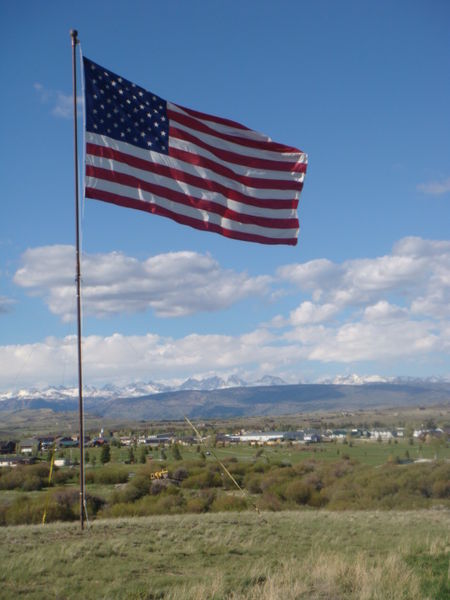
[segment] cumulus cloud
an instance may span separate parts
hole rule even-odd
[[[315,260],[300,264],[287,265],[279,268],[277,274],[279,278],[292,284],[302,291],[311,294],[313,301],[326,306],[329,312],[341,310],[347,307],[364,307],[383,300],[388,301],[391,296],[400,296],[405,304],[410,304],[413,311],[418,314],[420,309],[429,317],[441,318],[450,302],[450,242],[429,240],[415,237],[401,239],[394,247],[392,253],[381,257],[349,260],[339,264],[323,259]],[[322,305],[320,309],[316,307],[314,315],[324,310]]]
[[[321,337],[308,354],[308,359],[326,362],[353,363],[360,361],[379,361],[384,362],[391,359],[404,359],[440,351],[443,346],[443,339],[435,330],[432,324],[426,322],[405,320],[392,321],[387,329],[382,323],[364,321],[347,323],[335,329],[323,329]]]
[[[168,253],[140,260],[117,253],[86,256],[83,262],[85,311],[104,317],[123,311],[133,312],[151,309],[160,316],[178,316],[206,310],[218,310],[250,295],[270,297],[272,283],[298,296],[297,305],[274,317],[265,324],[236,335],[192,334],[177,339],[153,335],[127,336],[118,333],[109,337],[89,336],[82,341],[87,382],[98,383],[118,379],[176,379],[203,374],[246,373],[247,378],[268,374],[281,374],[292,382],[302,380],[304,372],[313,373],[318,365],[333,365],[334,372],[341,365],[356,371],[358,364],[372,363],[374,373],[398,364],[423,365],[444,369],[450,354],[450,242],[408,237],[399,241],[389,254],[380,257],[356,259],[338,263],[323,259],[280,267],[275,277],[250,277],[246,274],[224,269],[210,256],[191,252]],[[65,319],[70,318],[74,295],[73,266],[73,248],[66,246],[50,246],[27,251],[15,276],[16,283],[45,299],[52,311]],[[35,345],[0,347],[0,386],[21,368],[24,379],[36,382],[44,378],[57,383],[64,364],[76,364],[75,339],[67,338],[61,340],[49,339]]]
[[[61,91],[48,89],[42,83],[35,83],[34,88],[42,103],[52,105],[51,112],[54,116],[67,119],[72,118],[73,112],[73,96],[70,94],[65,94]],[[83,100],[82,96],[77,96],[77,105],[80,110]]]
[[[442,195],[450,192],[450,178],[440,181],[436,181],[425,183],[419,184],[417,187],[418,190],[428,195]]]
[[[268,276],[251,277],[247,274],[224,269],[209,255],[185,251],[157,255],[142,261],[117,252],[84,256],[82,261],[83,281],[82,292],[84,314],[105,317],[121,313],[135,313],[152,309],[159,317],[178,317],[205,311],[213,311],[227,308],[236,302],[252,295],[262,296],[267,293],[270,280]],[[22,257],[22,266],[14,276],[15,283],[29,290],[30,294],[43,297],[51,312],[68,321],[74,318],[74,251],[72,246],[55,245],[26,250]]]
[[[341,324],[335,327],[318,324],[293,328],[284,333],[260,328],[242,335],[192,334],[177,339],[153,334],[127,336],[117,333],[107,337],[92,335],[83,337],[84,380],[87,385],[101,385],[107,382],[120,383],[136,380],[180,380],[195,374],[200,377],[212,374],[246,373],[247,378],[256,378],[264,374],[280,374],[294,382],[302,379],[308,363],[323,363],[354,364],[360,361],[371,361],[380,364],[399,359],[421,359],[450,353],[450,327],[437,330],[433,323],[389,316],[389,326],[370,315],[360,321]],[[76,385],[76,337],[69,336],[61,339],[49,338],[34,344],[0,346],[0,389],[16,388],[19,374],[21,387],[54,384]]]
[[[287,320],[278,314],[268,326],[274,329],[284,328],[282,336],[287,342],[298,344],[304,357],[312,361],[345,363],[363,361],[381,361],[421,356],[428,357],[440,352],[448,352],[449,344],[446,334],[449,328],[450,308],[450,241],[425,240],[417,237],[407,237],[397,243],[390,254],[379,257],[348,260],[340,264],[324,259],[283,266],[276,272],[280,279],[291,284],[304,296],[311,296],[291,312]]]
[[[339,309],[333,304],[316,305],[309,301],[304,301],[300,306],[290,313],[290,323],[295,326],[322,322],[327,321],[337,314]]]
[[[274,345],[276,341],[271,333],[263,330],[257,330],[240,336],[210,335],[193,334],[177,339],[150,334],[138,336],[126,336],[117,333],[109,337],[87,336],[83,338],[83,357],[85,381],[91,385],[107,382],[138,380],[170,380],[192,376],[193,372],[200,375],[214,372],[230,372],[247,368],[252,372],[264,373],[264,365],[268,365],[269,373],[285,364],[290,364],[298,354],[296,349],[287,345],[275,351]],[[69,384],[76,381],[76,337],[69,336],[63,339],[49,338],[37,344],[0,346],[0,388],[16,387],[16,374],[20,373],[21,386],[40,385],[61,383],[61,373],[65,373],[65,382]]]
[[[374,304],[366,307],[364,311],[364,319],[369,322],[392,322],[390,321],[401,319],[407,316],[408,311],[404,308],[391,304],[384,300],[382,300]]]

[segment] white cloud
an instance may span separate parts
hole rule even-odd
[[[47,104],[52,104],[51,112],[54,116],[67,119],[72,118],[73,112],[73,94],[66,94],[60,91],[47,89],[42,83],[35,83],[33,87],[37,92],[42,103]],[[82,96],[77,96],[77,104],[78,110],[81,110],[83,100]]]
[[[316,305],[309,301],[305,301],[296,309],[290,313],[290,323],[295,326],[307,324],[318,323],[331,319],[339,310],[335,305],[330,304]]]
[[[335,329],[322,330],[322,336],[320,341],[312,347],[308,355],[308,359],[326,362],[353,363],[363,361],[379,361],[383,362],[393,359],[403,359],[415,356],[420,356],[434,352],[438,352],[442,349],[444,340],[435,330],[433,325],[426,322],[403,319],[396,322],[391,322],[387,328],[384,323],[364,322],[355,322],[347,323]]]
[[[118,333],[108,337],[86,336],[83,341],[84,382],[89,385],[99,385],[105,382],[127,381],[140,379],[147,380],[169,380],[188,377],[195,373],[200,375],[215,372],[230,372],[247,368],[253,373],[269,373],[285,364],[291,364],[297,353],[287,345],[279,349],[274,347],[272,335],[262,330],[257,330],[246,335],[236,336],[191,334],[180,339],[166,338],[151,334],[139,336],[125,336]],[[0,389],[17,386],[17,374],[20,374],[21,386],[56,384],[61,384],[61,374],[65,373],[65,384],[76,382],[76,340],[73,335],[62,339],[49,338],[37,344],[0,346]],[[262,370],[264,364],[268,365],[269,371]]]
[[[89,336],[82,342],[87,382],[94,383],[128,379],[178,379],[197,374],[246,373],[247,378],[268,374],[280,374],[291,381],[302,380],[304,372],[322,374],[328,364],[336,372],[341,364],[355,372],[357,364],[372,362],[372,372],[391,372],[398,364],[410,364],[414,375],[419,364],[448,373],[450,349],[450,242],[409,237],[400,240],[389,255],[351,260],[339,264],[323,259],[279,268],[277,280],[268,276],[255,278],[222,268],[211,256],[188,252],[162,254],[142,261],[117,253],[86,256],[83,261],[85,310],[91,314],[107,316],[118,312],[152,310],[160,316],[175,316],[208,310],[218,310],[250,295],[270,297],[270,284],[291,284],[300,296],[296,307],[273,317],[267,324],[237,335],[193,334],[177,339],[152,335],[128,336],[117,334],[109,337]],[[27,251],[15,276],[16,283],[45,299],[52,311],[65,319],[71,317],[70,304],[74,305],[73,250],[70,246],[50,246]],[[74,338],[44,340],[41,344],[0,348],[0,389],[20,368],[25,380],[36,382],[44,379],[57,383],[65,365],[76,365]]]
[[[442,195],[450,192],[450,178],[441,181],[437,181],[420,184],[417,187],[418,190],[428,195]]]
[[[406,309],[390,304],[386,300],[382,300],[365,308],[364,313],[364,319],[369,322],[384,322],[384,323],[406,317],[408,311]]]
[[[304,292],[310,293],[314,301],[340,308],[351,307],[362,307],[384,300],[388,301],[391,296],[400,296],[405,303],[412,302],[417,309],[419,298],[422,307],[428,307],[427,316],[441,318],[444,303],[450,304],[450,242],[427,240],[415,237],[409,237],[401,240],[395,245],[391,254],[370,259],[354,259],[338,264],[322,259],[302,264],[287,265],[278,269],[277,274],[280,278],[294,285]],[[437,303],[430,300],[438,297],[442,300]]]
[[[252,295],[261,296],[267,293],[270,280],[267,276],[251,277],[246,274],[224,269],[210,256],[186,251],[158,255],[141,261],[117,252],[82,256],[82,285],[83,310],[85,314],[100,317],[106,317],[120,313],[135,313],[152,309],[159,317],[178,317],[200,312],[224,309],[241,300]],[[15,283],[29,290],[30,294],[43,297],[52,313],[61,316],[65,322],[74,318],[75,301],[74,280],[74,251],[71,246],[55,245],[27,250],[22,257],[22,266],[14,276]]]
[[[369,361],[401,360],[412,357],[430,357],[433,353],[448,352],[449,345],[446,335],[449,325],[447,320],[450,316],[450,242],[427,240],[415,237],[401,239],[395,246],[391,254],[380,257],[350,260],[339,264],[323,259],[301,264],[284,266],[276,272],[280,278],[296,286],[303,295],[310,295],[312,300],[304,300],[290,314],[289,320],[284,320],[280,314],[271,324],[274,329],[284,327],[283,338],[290,343],[296,343],[307,360],[342,363]]]

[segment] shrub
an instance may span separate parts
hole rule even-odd
[[[150,491],[151,495],[157,495],[166,490],[168,483],[166,480],[156,479],[151,482]]]
[[[19,466],[15,469],[5,469],[5,471],[0,479],[0,489],[7,490],[18,489],[21,487],[23,480]]]
[[[34,491],[42,489],[43,486],[44,488],[44,481],[36,475],[30,475],[32,476],[28,476],[23,480],[21,488],[25,491]]]
[[[126,485],[124,489],[117,493],[113,494],[112,501],[120,503],[127,502],[134,502],[140,498],[146,495],[150,492],[151,481],[149,477],[145,476],[136,476]]]
[[[9,505],[1,507],[0,514],[0,524],[5,525],[34,524],[41,523],[45,510],[46,514],[46,522],[59,521],[66,521],[77,520],[79,517],[79,491],[72,489],[57,489],[49,495],[46,494],[38,497],[32,497],[24,495],[17,498]],[[104,503],[103,499],[87,494],[86,500],[88,515],[93,516],[97,513]]]
[[[184,488],[199,489],[203,489],[217,487],[222,487],[222,479],[219,474],[212,469],[208,469],[208,470],[195,475],[191,475],[184,480],[181,485]]]
[[[294,502],[301,505],[307,504],[311,497],[312,491],[311,486],[307,484],[301,480],[294,480],[287,485],[285,491],[286,499]]]
[[[128,480],[128,471],[125,470],[112,465],[109,465],[100,469],[92,470],[88,470],[85,475],[86,483],[109,484],[115,484],[126,483]]]
[[[0,478],[0,489],[6,489],[10,490],[15,489],[21,489],[25,491],[30,491],[42,489],[44,487],[48,486],[49,466],[47,463],[38,463],[31,465],[20,465],[14,468],[8,469],[4,472]]]
[[[203,498],[197,496],[187,500],[186,507],[186,511],[192,513],[201,513],[209,511],[209,505],[207,501]]]
[[[450,480],[438,480],[433,483],[432,489],[432,493],[433,497],[438,498],[450,498]]]
[[[248,505],[246,499],[241,496],[229,495],[218,495],[215,499],[211,506],[211,511],[215,512],[234,511],[242,511],[247,509]]]
[[[257,505],[258,509],[262,510],[273,511],[280,511],[282,508],[282,504],[279,498],[275,494],[266,491],[258,500]]]
[[[182,467],[179,467],[173,472],[172,477],[175,480],[180,482],[184,480],[188,477],[189,474],[186,468]]]
[[[267,462],[257,461],[259,462],[255,462],[252,468],[253,472],[258,473],[264,473],[271,469],[271,465]]]
[[[66,469],[62,469],[54,468],[52,476],[52,481],[50,482],[54,485],[62,485],[66,483],[71,480],[77,481],[79,477],[79,472],[77,471]]]
[[[262,477],[258,474],[250,474],[245,477],[244,482],[245,487],[250,493],[254,494],[258,494],[262,493],[261,482]]]

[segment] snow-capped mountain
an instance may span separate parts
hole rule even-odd
[[[101,387],[83,386],[83,397],[92,399],[97,398],[105,399],[124,398],[135,398],[165,392],[193,390],[209,391],[237,387],[286,385],[285,381],[278,377],[267,375],[256,381],[248,382],[234,375],[233,375],[226,378],[222,378],[218,376],[212,376],[202,379],[190,378],[178,385],[170,385],[163,383],[151,381],[147,382],[136,382],[123,385],[107,384]],[[53,401],[74,399],[78,399],[78,387],[52,386],[42,389],[34,388],[22,389],[0,393],[0,401],[19,399],[17,400],[45,399]]]
[[[198,391],[204,393],[226,391],[232,392],[234,388],[281,388],[288,385],[286,381],[276,376],[266,375],[257,380],[247,381],[234,375],[225,378],[215,375],[204,378],[189,378],[180,384],[171,384],[151,381],[129,383],[124,385],[108,384],[101,387],[89,386],[83,386],[83,396],[87,402],[100,401],[111,403],[122,401],[131,401],[165,393]],[[78,401],[78,387],[51,386],[44,389],[34,388],[0,392],[0,403],[4,411],[8,405],[8,411],[14,406],[48,405],[54,404],[75,406]],[[416,386],[448,386],[449,381],[441,378],[385,377],[377,375],[362,375],[352,374],[336,376],[330,379],[324,379],[311,384],[301,383],[289,386],[303,385],[305,387],[313,387],[317,384],[328,386],[358,386],[362,388],[375,385]]]
[[[222,378],[215,375],[204,378],[191,378],[181,384],[171,385],[153,382],[140,382],[124,385],[107,385],[99,388],[84,387],[85,412],[90,414],[113,419],[155,420],[166,419],[180,419],[186,416],[196,418],[217,418],[238,416],[285,415],[316,410],[346,410],[385,406],[432,405],[448,406],[450,395],[450,382],[442,380],[427,381],[423,379],[349,376],[337,378],[330,382],[286,384],[281,378],[266,376],[256,381],[246,382],[236,377]],[[26,410],[50,409],[55,412],[76,412],[78,408],[78,388],[50,387],[45,389],[25,389],[0,394],[0,411],[5,413]]]

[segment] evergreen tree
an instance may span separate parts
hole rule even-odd
[[[139,463],[144,464],[146,463],[146,460],[148,452],[147,447],[146,449],[145,445],[142,445],[139,450],[139,454],[138,459]]]
[[[110,462],[111,458],[111,453],[110,448],[108,444],[104,444],[102,447],[100,457],[100,462],[103,464]]]
[[[174,444],[172,448],[172,453],[174,460],[178,461],[182,460],[182,457],[178,444]]]

